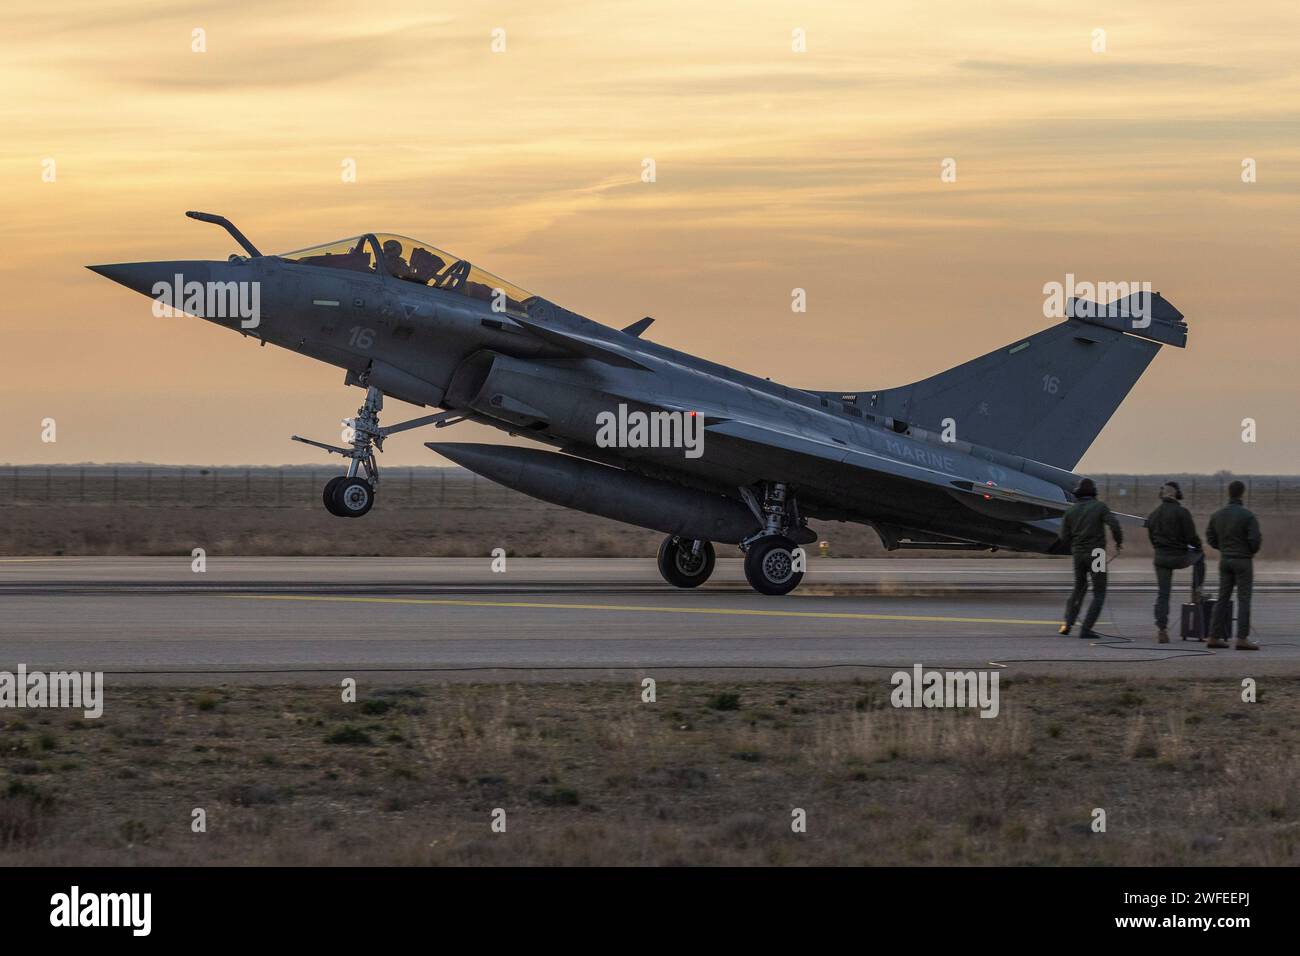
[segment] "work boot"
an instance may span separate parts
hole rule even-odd
[[[1094,631],[1088,629],[1084,629],[1079,633],[1078,638],[1088,640],[1100,639],[1101,635],[1100,635]]]
[[[1058,634],[1064,636],[1068,636],[1070,632],[1072,625],[1068,623],[1062,623],[1058,630]]]
[[[1260,650],[1260,645],[1251,641],[1248,637],[1241,637],[1236,640],[1235,649],[1242,650]]]
[[[1228,642],[1216,636],[1211,636],[1206,644],[1206,648],[1219,649],[1225,649],[1229,647]]]
[[[1161,626],[1158,630],[1157,642],[1161,644],[1168,644],[1170,640],[1167,629]]]

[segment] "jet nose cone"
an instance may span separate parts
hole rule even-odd
[[[193,281],[205,283],[210,279],[210,263],[206,261],[159,261],[151,262],[108,264],[86,266],[92,271],[139,293],[153,297],[157,295],[158,284],[163,283],[170,287],[177,283],[183,288],[185,283]]]

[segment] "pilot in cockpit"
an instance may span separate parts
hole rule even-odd
[[[382,248],[385,265],[390,275],[400,278],[410,277],[411,270],[403,256],[403,248],[400,242],[395,239],[388,239],[383,244]]]

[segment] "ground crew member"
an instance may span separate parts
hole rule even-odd
[[[1062,635],[1068,635],[1076,619],[1091,579],[1093,596],[1078,637],[1089,639],[1098,637],[1092,630],[1104,605],[1107,583],[1105,548],[1105,529],[1109,526],[1118,553],[1122,550],[1123,534],[1118,520],[1106,505],[1097,499],[1096,486],[1091,479],[1083,478],[1074,492],[1077,501],[1063,516],[1059,537],[1060,541],[1071,550],[1073,556],[1074,586],[1066,605],[1064,621],[1058,632]]]
[[[1173,572],[1191,566],[1193,570],[1192,589],[1192,602],[1199,607],[1205,574],[1204,553],[1190,512],[1180,503],[1183,496],[1177,481],[1167,481],[1160,489],[1161,504],[1146,518],[1146,527],[1154,552],[1153,563],[1155,568],[1158,590],[1154,610],[1155,622],[1158,629],[1158,643],[1169,643],[1167,627]]]
[[[1207,530],[1207,540],[1210,546],[1220,551],[1219,589],[1211,627],[1211,638],[1206,647],[1226,649],[1230,626],[1228,605],[1235,588],[1237,597],[1237,628],[1236,649],[1259,650],[1259,645],[1250,641],[1250,615],[1253,584],[1253,557],[1261,548],[1262,538],[1257,517],[1242,504],[1245,486],[1240,480],[1229,483],[1229,503],[1211,517]]]

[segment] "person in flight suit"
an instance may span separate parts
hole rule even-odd
[[[1118,520],[1106,505],[1098,500],[1095,482],[1084,477],[1073,492],[1077,500],[1064,514],[1059,534],[1060,542],[1071,549],[1073,557],[1074,586],[1066,605],[1064,621],[1058,633],[1068,635],[1076,619],[1091,580],[1093,596],[1078,637],[1089,639],[1097,637],[1093,629],[1104,604],[1107,585],[1105,550],[1106,541],[1105,530],[1109,527],[1118,553],[1122,550],[1123,532]]]
[[[1146,518],[1146,526],[1154,553],[1153,561],[1158,587],[1154,613],[1158,634],[1158,643],[1169,643],[1167,628],[1173,572],[1191,566],[1193,570],[1192,589],[1192,602],[1199,607],[1205,574],[1204,554],[1191,514],[1180,502],[1183,496],[1177,481],[1167,481],[1160,489],[1161,504]]]
[[[399,278],[404,278],[410,275],[410,268],[403,256],[403,246],[397,239],[388,239],[381,245],[385,264],[390,275]]]
[[[1228,605],[1235,588],[1237,597],[1237,628],[1236,649],[1259,650],[1259,645],[1249,640],[1251,603],[1253,584],[1253,559],[1263,543],[1258,518],[1242,504],[1245,486],[1239,479],[1229,483],[1229,503],[1211,517],[1207,530],[1207,540],[1210,546],[1220,551],[1219,589],[1211,626],[1211,638],[1206,646],[1212,648],[1228,648],[1227,638],[1230,627]]]

